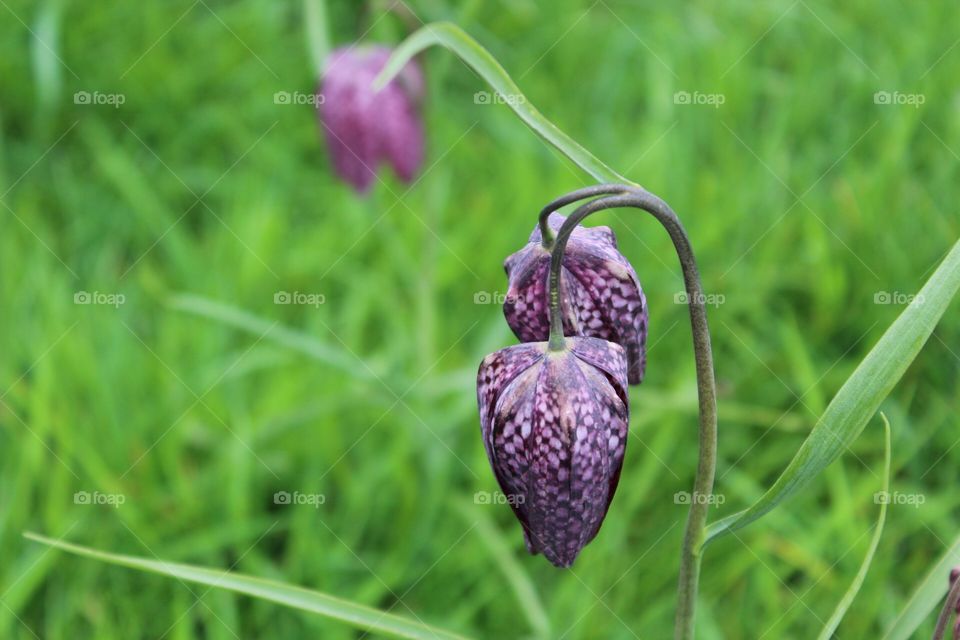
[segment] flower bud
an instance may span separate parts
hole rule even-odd
[[[565,348],[551,351],[546,342],[526,343],[499,350],[485,358],[478,371],[478,398],[482,435],[489,460],[502,489],[522,526],[528,552],[541,553],[557,567],[568,567],[598,532],[618,483],[624,455],[628,426],[626,353],[621,346],[594,337],[568,337]]]
[[[565,335],[580,335],[599,338],[622,345],[626,350],[629,384],[637,384],[642,381],[646,362],[645,348],[648,319],[647,305],[639,280],[632,266],[618,250],[615,235],[609,227],[585,227],[578,225],[571,234],[563,256],[560,283],[561,308]],[[532,233],[526,246],[506,259],[504,265],[510,284],[503,311],[507,321],[520,341],[529,342],[546,340],[549,333],[549,275],[551,252],[543,246],[540,230],[538,226]],[[555,213],[547,219],[554,232],[561,227],[566,217]]]
[[[368,191],[382,162],[388,162],[400,178],[409,184],[414,178],[423,163],[424,137],[419,108],[424,86],[422,74],[416,62],[410,61],[395,79],[377,93],[372,83],[391,55],[391,49],[381,46],[369,47],[355,46],[334,50],[329,57],[323,79],[317,92],[319,122],[324,129],[335,172],[362,194]]]

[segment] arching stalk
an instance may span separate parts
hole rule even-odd
[[[704,537],[710,497],[713,490],[716,462],[717,428],[716,389],[713,367],[711,343],[706,314],[705,299],[694,254],[686,233],[678,217],[664,201],[644,190],[626,185],[604,184],[574,192],[553,202],[541,212],[540,223],[543,232],[550,213],[560,206],[596,195],[609,194],[581,206],[567,218],[552,242],[549,288],[551,313],[549,347],[552,351],[565,348],[559,291],[562,260],[567,241],[578,224],[588,216],[599,211],[615,208],[636,208],[647,212],[659,221],[669,234],[680,261],[688,300],[696,365],[699,406],[699,459],[682,551],[679,579],[675,634],[677,640],[685,640],[693,637],[696,598],[701,560],[700,549]]]

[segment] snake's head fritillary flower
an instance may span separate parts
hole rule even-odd
[[[382,162],[389,163],[402,181],[411,182],[421,167],[424,149],[424,137],[419,105],[424,89],[423,75],[416,61],[409,62],[395,79],[378,92],[373,89],[373,81],[391,56],[391,49],[381,46],[356,46],[333,50],[328,59],[324,76],[317,92],[319,122],[324,129],[335,172],[362,194],[368,191]]]
[[[618,484],[625,449],[628,426],[627,363],[624,349],[616,344],[592,337],[569,337],[563,349],[551,350],[546,342],[520,344],[497,351],[483,360],[478,373],[478,398],[482,435],[490,463],[501,487],[522,526],[527,547],[532,554],[541,553],[557,567],[570,567],[583,547],[594,538],[601,525]]]
[[[588,227],[578,225],[571,234],[563,256],[560,283],[561,306],[565,334],[595,337],[622,345],[627,353],[629,384],[641,383],[645,371],[648,310],[639,280],[632,266],[619,251],[615,235],[608,226]],[[526,246],[506,259],[504,265],[508,277],[509,287],[504,306],[505,317],[517,337],[524,342],[547,340],[549,332],[549,276],[551,253],[543,244],[539,225],[533,231]],[[548,219],[549,226],[556,232],[567,218],[554,212]]]

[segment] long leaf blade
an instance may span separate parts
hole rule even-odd
[[[808,484],[855,440],[923,346],[960,286],[960,242],[958,240],[915,298],[893,323],[840,389],[792,460],[770,489],[747,509],[717,521],[708,527],[704,546],[725,533],[739,529],[763,516]]]
[[[439,22],[425,25],[398,46],[375,82],[375,86],[381,88],[398,74],[403,67],[413,56],[434,45],[443,46],[456,55],[488,83],[498,95],[510,99],[504,100],[527,126],[585,171],[601,182],[634,184],[613,170],[552,123],[533,106],[507,72],[487,50],[458,26],[451,23]]]
[[[382,377],[364,365],[359,360],[344,349],[338,348],[304,333],[254,315],[244,310],[200,296],[192,294],[179,294],[174,296],[167,302],[171,308],[216,321],[297,351],[326,364],[339,368],[357,378],[365,380],[377,380]]]
[[[818,640],[829,640],[838,627],[859,591],[865,579],[879,544],[884,527],[887,509],[887,501],[881,501],[879,513],[874,532],[863,561],[853,581],[847,591],[838,603],[833,613],[826,623],[820,635]],[[880,413],[884,423],[885,437],[885,450],[884,471],[882,491],[885,495],[889,493],[891,466],[891,445],[890,426],[886,416]]]
[[[24,532],[25,538],[77,555],[124,567],[145,571],[190,582],[228,590],[335,619],[360,629],[382,633],[390,636],[418,640],[466,640],[463,636],[323,593],[264,579],[213,569],[110,553],[50,538],[31,532]]]

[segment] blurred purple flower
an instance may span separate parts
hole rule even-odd
[[[409,183],[414,179],[422,164],[424,149],[424,137],[419,107],[424,88],[423,76],[417,62],[410,61],[395,79],[379,92],[375,92],[372,83],[391,55],[391,49],[381,46],[355,46],[334,50],[329,57],[325,74],[317,91],[319,121],[325,133],[335,172],[362,194],[368,191],[382,162],[388,162],[400,178]]]
[[[638,277],[627,259],[618,251],[616,238],[609,226],[585,227],[578,225],[571,234],[563,256],[560,283],[561,306],[565,335],[579,335],[600,338],[622,345],[626,349],[629,384],[641,383],[645,371],[648,312],[645,298]],[[526,246],[506,259],[504,265],[510,283],[504,309],[505,319],[522,342],[546,341],[549,333],[549,273],[551,254],[543,245],[539,226],[533,231]],[[566,217],[554,212],[548,220],[551,229],[558,231]]]
[[[482,435],[489,460],[500,485],[523,528],[527,549],[534,554],[541,552],[557,567],[570,567],[581,550],[598,532],[618,484],[624,454],[628,421],[625,352],[619,345],[595,338],[577,337],[566,340],[566,350],[551,351],[546,342],[520,344],[500,350],[484,358],[478,373],[478,398]]]

